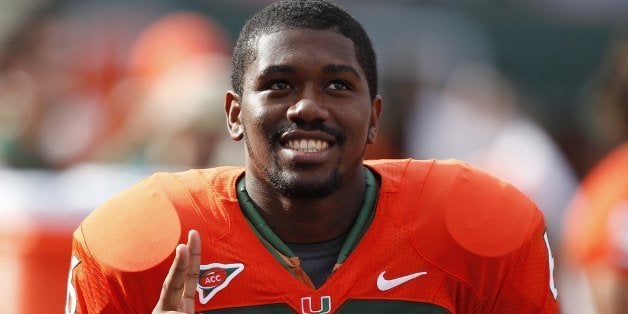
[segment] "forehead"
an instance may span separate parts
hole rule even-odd
[[[354,43],[348,38],[336,32],[329,30],[299,29],[288,29],[260,35],[257,40],[257,52],[254,60],[249,67],[250,74],[261,71],[271,66],[286,65],[293,67],[297,70],[302,69],[312,70],[317,67],[321,68],[330,64],[352,66],[361,76],[365,76],[356,58]]]

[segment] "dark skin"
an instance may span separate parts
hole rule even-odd
[[[258,51],[255,59],[247,68],[242,96],[231,91],[226,94],[225,108],[231,139],[245,141],[245,178],[248,193],[267,223],[284,242],[311,243],[334,239],[346,233],[352,226],[364,199],[365,187],[363,172],[363,156],[366,145],[374,143],[377,133],[382,104],[381,96],[370,97],[365,75],[356,58],[353,41],[335,32],[326,30],[292,29],[263,35],[258,38]],[[200,258],[189,258],[200,253],[200,238],[196,232],[191,232],[187,245],[177,247],[177,254],[164,285],[155,313],[174,311],[193,313],[193,300],[185,296],[194,295],[197,282],[190,278],[199,274]]]

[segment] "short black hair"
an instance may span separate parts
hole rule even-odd
[[[628,37],[620,37],[612,42],[605,58],[604,63],[600,68],[594,87],[594,98],[598,103],[603,125],[606,128],[613,128],[617,129],[621,132],[622,140],[628,139],[628,41]]]
[[[371,41],[360,23],[343,9],[333,3],[322,0],[299,0],[295,1],[281,1],[272,4],[257,13],[247,21],[240,33],[233,53],[232,86],[235,92],[242,96],[244,75],[249,64],[254,61],[257,51],[257,38],[264,34],[269,34],[284,29],[305,29],[330,30],[338,33],[350,39],[354,43],[356,58],[365,73],[371,99],[377,95],[378,84],[376,58]]]

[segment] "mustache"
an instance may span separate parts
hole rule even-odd
[[[315,123],[301,124],[293,123],[289,125],[281,126],[277,127],[270,132],[268,138],[270,143],[278,141],[284,133],[292,131],[300,130],[307,131],[319,131],[327,134],[331,136],[335,139],[336,144],[342,145],[346,140],[346,136],[339,130],[335,128],[330,127],[322,123]]]

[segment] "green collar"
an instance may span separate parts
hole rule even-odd
[[[357,245],[359,241],[368,228],[372,220],[374,212],[374,207],[378,194],[378,184],[372,171],[365,167],[364,173],[366,184],[366,190],[364,202],[353,226],[349,232],[337,259],[337,264],[342,264]],[[237,181],[237,195],[239,203],[245,215],[258,237],[264,240],[263,242],[270,245],[269,250],[273,248],[285,256],[292,258],[296,257],[292,251],[274,232],[267,224],[261,216],[247,193],[245,183],[244,176]]]

